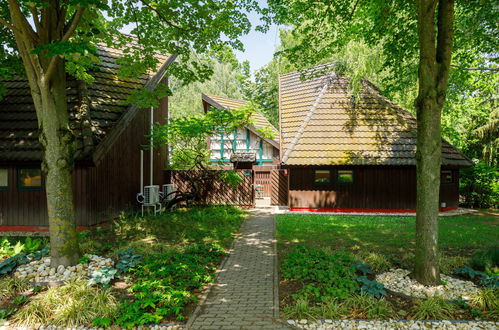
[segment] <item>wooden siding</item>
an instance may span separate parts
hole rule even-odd
[[[319,167],[289,167],[289,207],[294,208],[311,208],[315,209],[326,208],[388,209],[416,209],[416,172],[414,166],[360,166],[356,167],[338,166],[321,166]],[[458,170],[453,170],[453,182],[448,184],[441,184],[440,202],[445,202],[447,207],[453,207],[458,206],[458,189],[459,185],[458,178]],[[315,169],[330,170],[331,174],[331,184],[314,184],[314,173]],[[354,178],[353,184],[338,184],[336,178],[338,170],[353,170]]]
[[[150,124],[150,114],[148,110],[138,110],[135,116],[97,166],[89,166],[85,164],[76,164],[73,174],[73,188],[77,222],[78,226],[90,226],[110,219],[118,215],[121,211],[137,207],[136,195],[140,190],[140,149],[149,142],[145,135],[149,134]],[[17,167],[30,167],[30,164],[13,164],[4,166],[0,163],[0,168],[9,167],[9,189],[0,191],[0,226],[31,226],[35,225],[44,226],[48,225],[47,211],[45,190],[29,191],[22,191],[17,188]],[[163,173],[167,163],[167,156],[166,147],[159,150],[154,149],[154,184],[164,184]],[[154,122],[165,123],[168,116],[168,104],[166,98],[161,102],[154,114]],[[149,185],[149,152],[147,149],[144,153],[144,185]],[[40,167],[39,163],[33,163],[32,167]]]
[[[271,175],[272,188],[271,195],[271,205],[283,206],[288,205],[288,176],[285,176],[285,170],[279,170],[275,169],[277,170],[272,170]]]
[[[254,178],[254,172],[251,170],[237,170],[238,173],[243,180],[236,188],[233,188],[228,186],[219,180],[213,180],[209,182],[200,182],[201,188],[203,189],[201,193],[203,197],[201,203],[206,204],[229,205],[233,205],[251,207],[254,205],[254,192],[253,188]],[[192,189],[188,180],[199,176],[197,171],[186,171],[171,171],[171,181],[175,186],[175,190],[179,190],[185,192],[190,192]],[[249,176],[245,175],[250,172]]]

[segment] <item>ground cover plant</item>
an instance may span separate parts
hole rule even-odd
[[[483,287],[469,300],[448,301],[436,296],[429,299],[416,299],[394,294],[375,281],[375,275],[396,268],[412,269],[414,255],[415,217],[406,216],[363,216],[282,214],[277,216],[277,234],[280,265],[280,300],[283,316],[290,318],[366,318],[387,319],[391,318],[408,319],[478,319],[497,320],[499,315],[499,276],[499,250],[497,246],[499,217],[486,212],[469,215],[439,218],[440,234],[439,238],[441,271],[446,274],[473,281]],[[349,286],[352,280],[356,285]]]
[[[23,326],[34,326],[38,324],[51,324],[70,327],[80,324],[99,327],[107,327],[114,325],[130,328],[146,324],[184,320],[193,310],[204,287],[213,280],[216,268],[246,215],[244,211],[234,207],[222,206],[181,209],[155,216],[140,217],[134,214],[124,214],[107,225],[79,233],[83,252],[109,257],[114,260],[114,266],[93,271],[89,279],[73,280],[57,288],[36,287],[7,275],[0,278],[0,320],[5,319]],[[81,257],[80,264],[88,264],[89,258]]]

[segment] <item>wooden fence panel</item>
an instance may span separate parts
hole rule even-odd
[[[271,194],[271,205],[275,205],[282,206],[288,205],[288,176],[285,176],[285,170],[278,170],[276,169],[271,171],[271,185],[272,189]]]
[[[237,172],[243,180],[236,188],[232,188],[221,181],[215,178],[208,182],[206,180],[202,182],[194,180],[199,177],[199,171],[179,170],[177,171],[171,171],[171,183],[175,184],[175,189],[186,192],[192,191],[191,182],[196,181],[200,186],[200,190],[202,198],[201,202],[206,204],[229,205],[234,205],[248,207],[252,207],[254,204],[254,191],[253,187],[254,179],[254,173],[250,170],[238,170]]]

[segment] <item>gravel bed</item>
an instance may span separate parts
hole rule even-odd
[[[385,321],[379,320],[333,320],[329,319],[321,320],[306,320],[289,320],[287,321],[290,326],[301,329],[423,329],[465,329],[470,330],[479,329],[494,330],[499,328],[499,322],[485,321],[421,321],[411,320],[407,321],[401,320],[389,320]]]
[[[91,260],[88,264],[79,264],[75,266],[65,267],[61,265],[58,268],[50,267],[50,257],[45,257],[38,260],[33,260],[26,264],[17,267],[14,276],[23,279],[25,279],[31,282],[42,283],[46,283],[66,281],[74,277],[87,277],[94,271],[99,269],[104,266],[112,267],[114,263],[112,259],[102,257],[95,255],[90,255],[84,255]]]
[[[441,279],[445,284],[437,286],[426,286],[419,283],[415,280],[408,277],[410,271],[401,269],[393,269],[389,271],[376,276],[376,280],[380,283],[384,284],[387,289],[414,297],[423,298],[429,297],[437,295],[445,299],[454,300],[460,296],[464,299],[470,299],[471,295],[480,289],[473,282],[461,280],[456,278],[441,274]]]

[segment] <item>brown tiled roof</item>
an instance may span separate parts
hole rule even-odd
[[[289,165],[415,165],[416,135],[416,120],[412,114],[382,96],[370,82],[364,82],[358,99],[350,97],[348,80],[344,77],[325,73],[327,65],[310,69],[308,78],[299,72],[281,75],[279,82],[281,133],[281,150],[283,163]],[[473,163],[447,142],[443,140],[442,147],[442,165],[466,167]],[[329,78],[329,84],[317,106],[313,106]],[[311,114],[308,124],[304,124],[306,116]],[[315,75],[311,74],[318,71],[323,73]]]
[[[67,95],[71,127],[78,135],[78,147],[75,158],[79,160],[89,159],[95,149],[104,138],[108,136],[115,125],[131,107],[119,103],[125,100],[133,91],[145,85],[152,78],[153,73],[149,74],[137,79],[120,79],[117,75],[118,66],[115,61],[124,54],[119,50],[99,45],[98,54],[101,61],[92,73],[96,80],[91,84],[86,84],[68,76],[67,89]],[[0,161],[41,161],[41,152],[37,135],[38,126],[35,110],[27,80],[23,78],[4,80],[3,83],[7,90],[6,96],[0,100]],[[158,55],[158,69],[171,57]],[[81,105],[88,105],[89,111],[84,111],[85,107]]]
[[[203,100],[208,103],[212,106],[216,108],[230,109],[236,109],[241,107],[245,105],[246,101],[217,96],[205,94],[202,94]],[[278,145],[275,147],[279,148],[279,132],[268,120],[265,116],[258,112],[253,113],[251,118],[256,129],[270,129],[275,137],[272,140]]]

